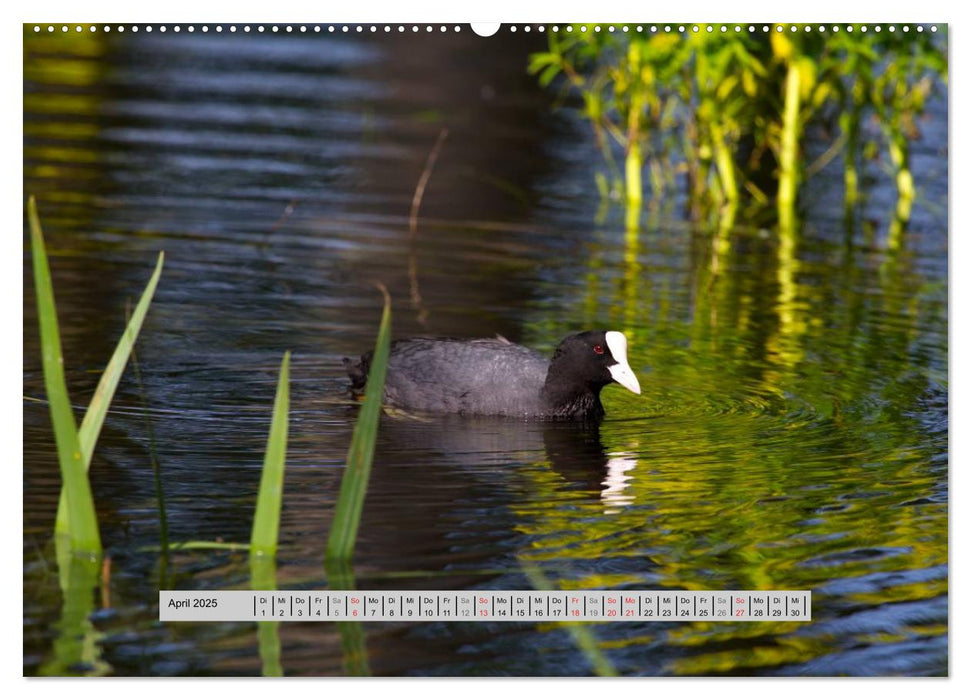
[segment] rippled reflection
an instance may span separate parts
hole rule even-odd
[[[601,499],[605,505],[604,513],[609,515],[620,512],[621,508],[634,502],[634,495],[625,491],[634,476],[627,474],[637,466],[637,460],[633,454],[613,453],[607,461],[605,478],[602,484]]]

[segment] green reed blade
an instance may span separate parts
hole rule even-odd
[[[55,436],[61,474],[69,507],[67,530],[74,551],[98,555],[102,549],[93,499],[82,455],[77,429],[66,386],[53,287],[41,228],[34,198],[30,197],[28,204],[28,213],[41,340],[43,372]]]
[[[391,325],[391,304],[387,290],[381,287],[384,298],[383,312],[365,391],[365,398],[354,429],[345,469],[326,548],[326,560],[350,560],[353,553],[367,489],[382,406],[385,380],[390,349]]]
[[[90,463],[91,456],[111,401],[133,349],[154,294],[164,263],[164,251],[159,253],[155,269],[132,314],[128,324],[109,362],[104,371],[82,422],[79,434],[83,457],[87,467]]]
[[[281,365],[267,447],[265,456],[251,538],[251,554],[264,554],[270,556],[276,553],[277,548],[288,432],[289,395],[289,374],[290,352],[286,351]]]
[[[84,469],[89,470],[93,451],[104,422],[109,407],[132,352],[158,283],[164,262],[164,252],[160,252],[155,269],[122,335],[110,360],[103,373],[83,419],[78,435]],[[66,532],[69,520],[68,507],[64,489],[62,488],[58,509],[55,530],[59,532]]]

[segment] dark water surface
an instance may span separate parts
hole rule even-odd
[[[395,335],[502,335],[546,352],[572,330],[606,327],[627,332],[644,396],[606,389],[607,418],[598,431],[514,421],[384,418],[353,571],[361,589],[531,588],[522,564],[536,564],[557,588],[813,589],[813,623],[617,623],[589,626],[607,658],[624,674],[946,674],[948,633],[947,144],[946,95],[933,101],[912,155],[920,195],[910,227],[891,245],[895,190],[882,162],[868,164],[869,201],[844,219],[840,163],[818,174],[806,190],[804,222],[795,240],[741,222],[715,256],[711,231],[692,228],[676,195],[644,207],[639,231],[625,232],[623,209],[601,203],[592,182],[598,156],[587,128],[525,74],[526,55],[545,43],[539,36],[481,39],[464,33],[414,37],[186,35],[27,36],[25,48],[25,192],[36,194],[49,245],[70,389],[80,415],[124,326],[126,301],[140,294],[160,249],[166,251],[166,268],[138,344],[144,399],[130,370],[122,382],[93,459],[91,478],[110,567],[110,585],[86,596],[94,614],[71,621],[50,540],[60,481],[43,389],[29,248],[24,253],[24,673],[98,672],[121,675],[260,674],[257,631],[253,624],[160,624],[157,589],[246,588],[251,574],[242,552],[194,551],[175,554],[167,577],[158,558],[159,518],[150,462],[149,421],[163,476],[170,540],[248,541],[279,362],[285,349],[293,350],[291,423],[277,582],[281,588],[324,588],[323,551],[355,414],[339,361],[373,345],[382,301],[370,281],[384,281],[395,299]],[[375,675],[586,675],[592,669],[566,629],[550,624],[393,624],[363,627],[368,666]],[[288,675],[344,674],[341,629],[322,623],[280,625],[281,666]],[[427,327],[410,301],[408,211],[426,156],[443,125],[450,131],[425,196],[415,258]],[[75,629],[83,629],[83,665],[67,667]]]

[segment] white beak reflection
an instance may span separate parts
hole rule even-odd
[[[635,456],[629,453],[612,453],[607,462],[607,474],[602,484],[605,488],[601,492],[601,499],[605,507],[604,514],[614,514],[620,512],[624,507],[633,503],[634,499],[633,495],[625,492],[633,477],[627,473],[633,469],[637,463]]]

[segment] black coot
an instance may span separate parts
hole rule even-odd
[[[588,331],[568,336],[561,342],[550,361],[534,351],[501,338],[468,340],[415,338],[392,343],[383,402],[389,406],[425,412],[569,419],[599,419],[605,414],[599,395],[602,388],[614,381],[635,393],[640,394],[639,383],[627,361],[627,338],[618,331]],[[360,392],[365,386],[371,358],[370,352],[357,360],[343,359],[352,381],[352,391]]]

